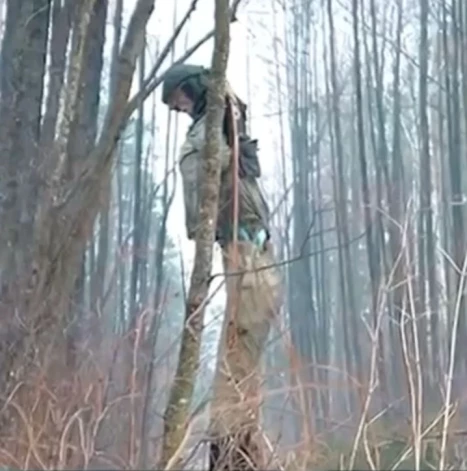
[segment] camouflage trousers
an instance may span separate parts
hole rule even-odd
[[[219,347],[213,388],[214,392],[211,411],[210,434],[211,438],[210,459],[210,469],[218,471],[230,469],[255,469],[262,461],[258,437],[261,379],[261,357],[266,345],[274,318],[278,315],[282,300],[282,283],[278,268],[276,267],[271,245],[268,242],[263,250],[249,242],[238,242],[237,269],[232,272],[229,248],[224,251],[224,267],[226,274],[227,305]],[[253,461],[256,467],[249,466],[248,461]]]

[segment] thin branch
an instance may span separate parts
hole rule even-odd
[[[155,76],[160,66],[159,59],[146,81],[147,85],[132,98],[130,100],[125,111],[125,121],[127,121],[136,109],[140,100],[145,100],[164,80],[166,72],[163,73],[159,76]],[[172,65],[183,63],[193,55],[201,46],[214,37],[214,29],[213,29],[205,35],[186,51],[180,58],[175,61]],[[234,0],[234,1],[230,10],[230,22],[233,23],[237,21],[236,13],[241,0]],[[169,43],[173,40],[171,39]]]

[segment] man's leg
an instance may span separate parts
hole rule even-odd
[[[241,274],[231,275],[227,273],[232,270],[228,252],[224,257],[224,266],[226,270],[227,307],[218,354],[217,367],[214,382],[214,396],[212,405],[210,431],[212,435],[210,454],[210,470],[215,471],[235,469],[248,470],[261,466],[261,454],[257,439],[259,419],[260,393],[260,371],[261,355],[266,345],[272,321],[277,314],[281,301],[281,280],[269,243],[265,249],[259,249],[249,242],[238,242],[238,267],[234,271]]]

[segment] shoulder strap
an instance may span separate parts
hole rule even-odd
[[[226,102],[224,124],[224,133],[227,139],[229,146],[232,147],[231,137],[233,121],[236,123],[237,135],[238,136],[244,135],[246,131],[246,106],[235,94],[230,84],[226,81]]]

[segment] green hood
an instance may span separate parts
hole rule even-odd
[[[176,88],[181,86],[183,90],[195,103],[206,94],[207,86],[207,79],[209,72],[209,70],[201,66],[186,64],[176,64],[168,69],[164,77],[162,89],[162,99],[163,103],[168,104],[169,98]]]

